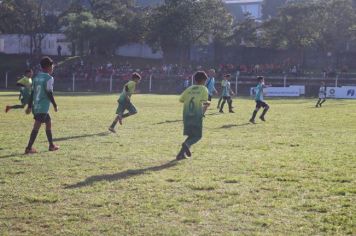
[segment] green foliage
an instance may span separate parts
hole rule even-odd
[[[269,19],[277,16],[278,14],[279,9],[285,4],[286,4],[288,0],[265,0],[263,1],[262,10],[262,15],[264,20]]]
[[[164,5],[162,5],[153,10],[150,19],[149,28],[150,30],[147,37],[148,42],[154,49],[162,49],[165,54],[169,54],[171,52],[184,51],[189,50],[190,46],[197,44],[204,44],[208,43],[211,36],[218,38],[219,37],[223,38],[225,34],[231,30],[232,22],[232,17],[227,11],[222,1],[220,0],[208,0],[204,1],[194,0],[166,0]]]

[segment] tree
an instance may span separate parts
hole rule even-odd
[[[55,32],[59,27],[57,23],[57,17],[48,11],[49,6],[48,4],[54,0],[43,1],[45,0],[3,0],[0,5],[0,32],[5,33],[13,33],[26,35],[30,36],[30,51],[31,55],[34,51],[40,54],[41,52],[41,47],[42,41],[45,36],[45,33]]]
[[[231,19],[231,16],[227,11],[222,1],[220,0],[207,0],[203,1],[195,0],[166,0],[164,4],[153,10],[149,22],[149,32],[146,38],[151,47],[157,50],[162,49],[165,59],[169,61],[175,61],[178,59],[182,61],[188,59],[190,54],[190,47],[195,44],[206,44],[224,31],[226,26],[233,22],[230,20],[223,28],[221,22],[226,22],[227,19]],[[222,32],[219,27],[224,30]]]
[[[269,19],[273,17],[276,17],[278,14],[279,9],[285,4],[286,4],[288,0],[264,0],[262,6],[262,17],[264,20]]]
[[[138,8],[134,7],[131,0],[90,0],[88,6],[83,6],[74,1],[62,18],[62,23],[65,27],[64,33],[73,43],[79,50],[80,54],[94,53],[110,55],[114,54],[117,47],[121,46],[129,42],[137,42],[142,41],[146,23],[147,21],[143,10]]]

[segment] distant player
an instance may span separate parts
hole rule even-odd
[[[184,104],[183,115],[184,131],[184,135],[188,136],[184,142],[176,158],[178,160],[186,159],[186,155],[191,158],[191,153],[190,148],[193,144],[197,143],[202,137],[203,117],[210,103],[208,100],[208,91],[205,85],[207,78],[206,72],[201,71],[195,72],[194,79],[197,85],[193,85],[186,89],[182,94],[179,101]]]
[[[321,87],[319,89],[319,98],[315,107],[321,107],[322,105],[326,100],[326,93],[327,91],[326,86],[324,81],[321,82]]]
[[[122,92],[118,100],[118,107],[116,113],[117,115],[111,126],[109,127],[109,131],[116,133],[115,129],[115,125],[119,122],[121,126],[123,118],[126,118],[137,113],[137,111],[135,107],[131,102],[131,97],[134,92],[135,92],[136,86],[139,82],[140,82],[141,78],[140,74],[136,72],[132,74],[131,79],[129,82],[125,84]],[[127,109],[129,111],[128,112],[124,114],[124,113]]]
[[[53,95],[53,89],[54,79],[51,75],[53,72],[53,61],[50,57],[45,57],[40,60],[41,72],[37,74],[33,81],[32,90],[29,101],[26,111],[27,114],[33,113],[35,122],[31,133],[30,138],[28,145],[25,150],[25,154],[32,154],[38,152],[32,147],[37,135],[42,123],[45,123],[46,127],[46,133],[49,144],[49,151],[55,151],[59,149],[53,142],[51,127],[51,118],[49,114],[50,102],[53,106],[56,113],[58,108]]]
[[[265,121],[265,116],[270,107],[269,106],[264,100],[263,97],[263,89],[269,87],[265,85],[264,81],[264,77],[260,76],[258,78],[257,76],[258,84],[256,88],[255,87],[256,96],[255,94],[256,107],[250,120],[249,121],[254,124],[255,124],[255,118],[257,114],[261,107],[263,108],[263,111],[260,117],[261,121]]]
[[[25,71],[25,75],[19,80],[18,80],[16,85],[20,87],[20,93],[19,100],[21,101],[21,105],[6,106],[5,113],[6,111],[6,113],[12,109],[23,109],[28,103],[30,98],[32,85],[32,80],[33,72],[30,68]]]
[[[222,101],[219,112],[222,113],[223,113],[223,109],[226,102],[228,103],[229,111],[230,113],[234,113],[232,105],[232,100],[231,95],[234,95],[234,93],[231,88],[231,84],[229,80],[230,80],[231,75],[229,74],[225,74],[222,83]]]
[[[217,92],[217,91],[215,87],[215,71],[214,69],[210,69],[208,72],[208,78],[205,85],[207,87],[209,95],[208,101],[211,102],[212,98],[213,95],[218,93]]]

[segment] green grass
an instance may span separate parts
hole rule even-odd
[[[177,163],[173,161],[182,141],[181,105],[177,103],[178,96],[134,95],[133,100],[139,112],[136,116],[126,119],[115,136],[106,131],[114,116],[117,95],[82,96],[57,96],[60,112],[52,113],[54,138],[61,147],[59,152],[49,153],[43,128],[35,144],[40,154],[29,156],[22,155],[30,133],[33,121],[31,116],[27,116],[20,110],[0,114],[0,235],[210,235],[356,235],[356,101],[346,100],[328,100],[320,110],[313,107],[315,100],[308,99],[288,100],[268,100],[271,107],[267,122],[253,125],[247,123],[255,103],[249,99],[234,99],[235,114],[217,114],[215,109],[209,110],[204,125],[204,138],[192,148],[194,158]],[[15,93],[1,92],[0,97],[0,107],[17,102]]]

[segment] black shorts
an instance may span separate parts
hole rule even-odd
[[[268,104],[263,101],[256,101],[256,108],[258,109],[262,107],[264,108],[269,107]]]
[[[36,113],[38,114],[34,114],[34,119],[39,122],[43,123],[47,123],[51,121],[51,118],[49,114],[47,113]]]

